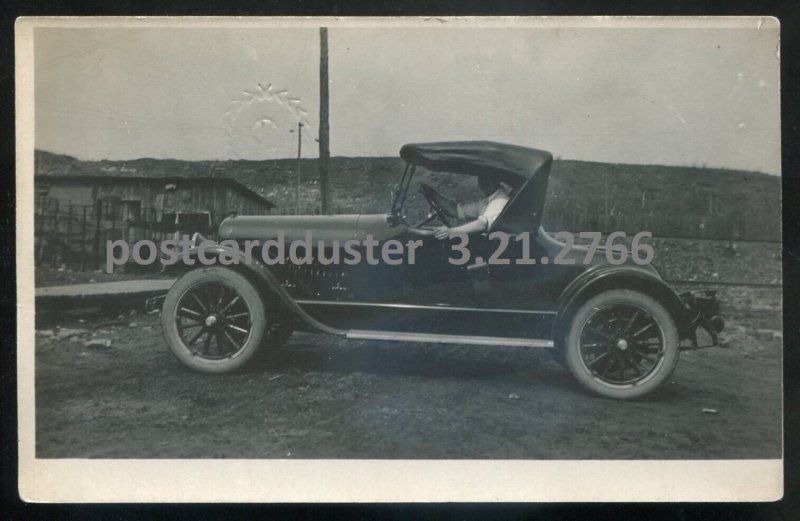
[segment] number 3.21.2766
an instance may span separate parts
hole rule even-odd
[[[560,250],[552,259],[546,256],[538,259],[532,257],[530,232],[526,232],[513,236],[501,231],[496,231],[488,235],[489,239],[497,244],[492,253],[485,262],[490,265],[521,265],[550,264],[561,265],[590,264],[598,252],[604,254],[608,263],[614,265],[624,264],[629,258],[637,265],[648,265],[655,257],[654,247],[641,241],[652,238],[651,232],[639,232],[632,237],[630,248],[623,242],[616,242],[627,238],[625,232],[617,231],[608,235],[602,247],[603,238],[601,232],[579,232],[578,237],[590,241],[580,250],[584,255],[570,255],[575,247],[575,235],[565,231],[554,233],[555,238],[564,244]],[[451,246],[454,255],[447,259],[452,265],[464,265],[471,261],[471,253],[468,247],[469,236],[465,234],[455,234]],[[512,260],[503,257],[512,239],[520,244],[518,257]],[[475,262],[480,264],[483,259],[476,258]]]

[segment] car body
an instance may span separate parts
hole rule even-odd
[[[590,391],[613,398],[635,398],[656,389],[668,378],[677,362],[681,339],[693,339],[699,312],[665,283],[652,265],[631,262],[609,264],[602,247],[590,262],[585,262],[587,247],[565,245],[541,227],[552,156],[548,152],[526,147],[483,141],[407,144],[399,151],[407,166],[387,214],[302,216],[233,216],[219,225],[219,242],[205,247],[204,256],[227,257],[227,265],[203,266],[186,271],[166,296],[161,317],[167,343],[179,359],[193,369],[218,374],[241,368],[276,348],[296,329],[359,339],[469,344],[486,350],[492,346],[546,347]],[[446,217],[430,198],[431,212],[422,223],[410,224],[404,213],[410,187],[417,170],[490,177],[510,188],[510,199],[488,231],[467,237],[468,262],[453,264],[454,240],[436,240],[430,222]],[[415,244],[413,260],[399,255],[387,261],[325,264],[317,259],[329,260],[349,241],[367,241],[379,250],[388,243]],[[272,241],[273,248],[306,240],[311,239],[300,251],[313,253],[311,263],[280,262],[270,265],[256,255],[246,262],[239,246],[249,240]],[[501,256],[508,264],[489,263],[505,233],[508,239]],[[191,256],[200,254],[196,239]],[[712,293],[704,293],[702,298],[716,300]],[[518,263],[520,258],[532,258],[534,262]],[[520,234],[528,234],[529,240],[519,241]]]

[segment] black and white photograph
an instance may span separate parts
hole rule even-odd
[[[498,18],[28,18],[17,21],[18,221],[20,488],[23,499],[38,501],[763,501],[783,496],[783,372],[780,85],[779,21],[771,17],[641,18]]]

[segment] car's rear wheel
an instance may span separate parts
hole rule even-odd
[[[676,325],[668,311],[657,301],[648,295],[632,290],[613,290],[601,293],[585,302],[574,314],[566,341],[564,354],[567,366],[581,385],[593,392],[603,396],[622,399],[637,398],[655,390],[668,379],[677,364],[679,356],[679,338]]]
[[[269,326],[264,304],[259,293],[245,277],[230,269],[222,267],[207,267],[188,272],[173,285],[164,301],[162,315],[162,326],[165,338],[170,349],[179,360],[191,369],[208,373],[227,373],[241,369],[257,355],[267,337]]]

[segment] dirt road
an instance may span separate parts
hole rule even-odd
[[[239,375],[209,376],[188,372],[166,351],[157,316],[132,315],[115,325],[98,326],[99,319],[83,323],[64,318],[38,328],[36,349],[37,457],[144,458],[466,458],[597,459],[660,458],[762,458],[781,457],[781,383],[780,294],[777,290],[729,288],[722,291],[723,301],[739,303],[728,310],[727,347],[683,353],[678,368],[661,393],[641,401],[623,402],[593,397],[583,392],[544,350],[353,341],[296,333],[285,347],[286,354],[271,366]],[[91,340],[110,339],[111,347],[84,345]]]

